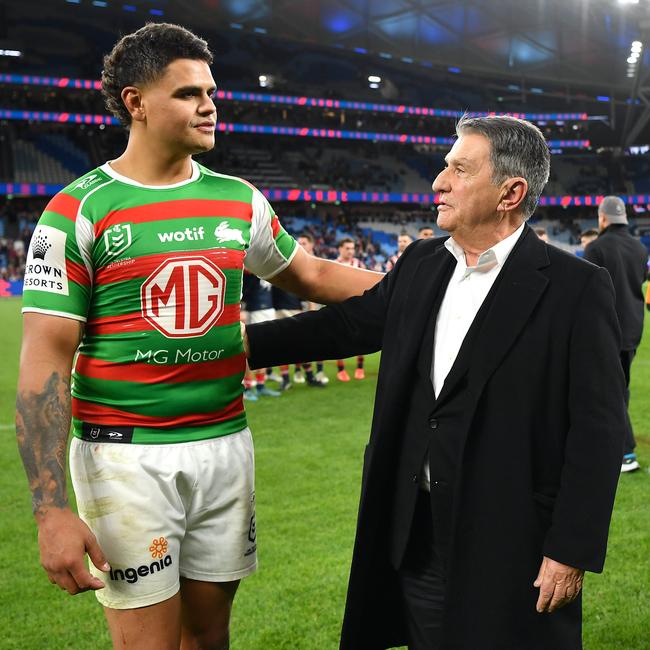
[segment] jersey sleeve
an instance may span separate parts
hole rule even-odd
[[[250,245],[244,263],[247,269],[256,275],[264,279],[269,279],[276,275],[286,268],[290,263],[297,250],[298,244],[283,228],[268,201],[259,191],[255,190],[253,194],[252,205],[252,217]]]
[[[93,238],[92,224],[79,213],[80,200],[71,195],[60,191],[47,205],[34,231],[27,254],[23,292],[23,312],[34,312],[66,317],[82,321],[86,320],[92,286],[91,250]]]

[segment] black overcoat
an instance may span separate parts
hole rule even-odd
[[[584,253],[584,259],[607,269],[612,279],[616,296],[616,310],[622,334],[621,349],[626,350],[636,350],[641,340],[644,321],[644,298],[642,286],[647,274],[648,250],[636,237],[632,236],[627,225],[621,224],[609,225],[598,237],[587,246]]]
[[[411,244],[388,276],[363,296],[314,312],[249,328],[252,368],[320,358],[339,358],[382,349],[371,436],[365,454],[360,507],[341,641],[344,650],[375,650],[406,644],[405,626],[395,579],[418,489],[417,478],[432,435],[452,437],[462,451],[448,461],[455,464],[452,484],[432,485],[432,495],[452,504],[450,511],[437,513],[451,530],[443,641],[443,650],[573,650],[581,647],[581,599],[548,616],[535,613],[538,591],[533,586],[543,556],[595,573],[603,569],[609,524],[621,462],[624,425],[624,381],[619,359],[620,332],[614,308],[614,294],[608,272],[544,243],[526,226],[473,324],[438,397],[415,389],[424,376],[429,378],[436,309],[455,262],[440,238]]]

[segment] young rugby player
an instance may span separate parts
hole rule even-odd
[[[24,299],[24,333],[17,401],[17,438],[33,497],[42,564],[51,582],[72,594],[94,589],[105,611],[115,647],[132,649],[227,648],[230,611],[239,580],[256,569],[255,502],[252,443],[241,398],[245,364],[239,322],[242,267],[296,294],[320,302],[337,302],[374,285],[381,276],[308,256],[284,230],[263,195],[246,181],[210,171],[191,158],[214,147],[216,114],[210,52],[205,41],[175,24],[150,24],[120,40],[104,61],[102,88],[108,107],[129,130],[125,153],[73,182],[50,201],[38,223],[28,255]],[[72,420],[70,465],[80,517],[70,510],[66,490],[64,450]],[[85,553],[91,558],[90,572],[84,564]]]

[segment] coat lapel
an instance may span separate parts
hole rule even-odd
[[[480,391],[512,345],[525,325],[546,288],[549,279],[538,270],[550,264],[545,245],[527,225],[508,258],[500,274],[485,300],[464,340],[458,355],[438,397],[437,404],[443,403],[471,368],[473,390]]]
[[[412,366],[414,357],[417,357],[416,363],[418,367],[427,362],[422,359],[421,346],[426,344],[428,339],[433,340],[433,330],[429,326],[431,322],[433,310],[437,312],[443,295],[453,271],[455,260],[449,251],[442,244],[433,253],[421,259],[412,276],[418,280],[410,284],[402,317],[403,323],[400,329],[404,334],[403,339],[402,360]],[[428,360],[428,369],[425,374],[430,373],[431,359],[431,353]],[[435,324],[435,314],[432,320]],[[430,329],[430,336],[426,335]]]

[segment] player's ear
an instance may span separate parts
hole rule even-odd
[[[140,89],[134,86],[126,86],[121,92],[122,101],[129,112],[133,121],[138,121],[140,122],[145,120],[145,114],[142,95]]]

